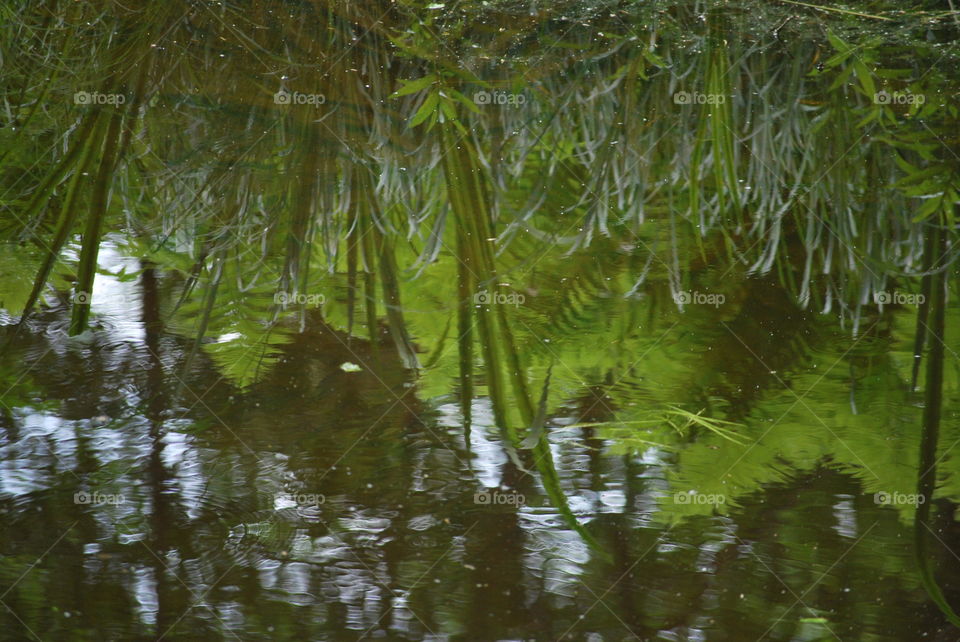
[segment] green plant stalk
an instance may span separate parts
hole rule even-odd
[[[69,183],[60,211],[54,236],[46,251],[44,262],[35,277],[33,287],[23,311],[19,324],[24,323],[38,300],[48,280],[54,264],[59,258],[59,254],[67,240],[78,216],[79,209],[77,205],[80,184],[92,159],[95,146],[92,142],[95,137],[90,136],[86,138],[78,171],[73,174]],[[99,131],[102,127],[98,127],[93,131]]]
[[[944,339],[947,286],[947,269],[941,269],[936,273],[932,287],[931,315],[931,345],[926,369],[925,400],[918,472],[917,494],[925,500],[917,506],[914,522],[914,540],[917,563],[922,582],[929,596],[951,623],[960,628],[960,618],[946,600],[933,574],[927,543],[931,531],[930,514],[933,495],[935,491],[937,471],[936,458],[943,392]],[[945,237],[938,226],[935,233],[938,237],[933,245],[945,254],[946,250]]]
[[[915,391],[922,362],[922,356],[928,331],[927,326],[929,311],[929,306],[932,293],[933,274],[931,274],[933,266],[933,255],[936,250],[936,238],[938,234],[937,230],[927,232],[924,247],[923,276],[921,282],[921,289],[922,299],[917,311],[917,318],[913,350],[913,360],[911,382],[911,391]]]
[[[352,336],[356,307],[357,277],[358,243],[356,239],[348,236],[346,240],[347,246],[346,256],[347,268],[347,336],[348,343]],[[351,196],[351,205],[348,214],[348,229],[354,236],[359,233],[356,222],[355,194]]]
[[[377,316],[375,277],[376,254],[374,248],[374,239],[369,228],[370,224],[367,217],[361,217],[359,229],[362,237],[362,245],[364,264],[364,286],[366,319],[372,348],[375,354],[379,349],[379,342]]]
[[[467,270],[479,270],[478,280],[487,283],[493,293],[497,292],[495,264],[487,239],[492,237],[487,194],[482,182],[481,169],[467,140],[457,141],[453,125],[445,124],[441,128],[442,157],[448,196],[457,219],[458,239],[463,245],[464,255],[459,257]],[[528,428],[535,420],[532,402],[527,393],[523,370],[503,313],[491,313],[487,304],[476,307],[480,341],[487,368],[487,383],[495,417],[507,442],[511,458],[519,459],[516,449],[519,444],[517,428],[509,422],[506,410],[506,378],[511,380],[513,397],[523,421]],[[534,461],[546,493],[567,525],[581,537],[588,546],[604,559],[609,559],[609,555],[575,516],[562,489],[547,439],[541,436],[532,450]],[[504,362],[498,346],[503,346],[511,372],[505,377],[503,371]]]
[[[722,102],[715,102],[709,106],[709,118],[713,136],[714,172],[721,211],[723,210],[725,192],[729,193],[735,213],[739,220],[741,211],[734,144],[734,125],[732,109],[728,99],[732,92],[727,76],[729,66],[726,54],[726,49],[716,42],[709,58],[707,83],[708,91],[714,96],[725,96]]]
[[[457,311],[458,353],[460,380],[460,398],[461,412],[464,421],[465,439],[468,451],[470,447],[470,434],[472,422],[473,376],[473,326],[472,317],[474,284],[472,278],[472,273],[462,258],[457,262],[457,276],[458,298]],[[457,225],[457,251],[458,257],[465,257],[467,253],[466,242],[461,228]]]
[[[290,292],[298,289],[301,281],[301,267],[305,264],[302,260],[304,247],[310,242],[307,236],[309,220],[314,210],[314,197],[318,171],[316,150],[318,143],[315,128],[307,128],[303,135],[305,142],[303,157],[291,155],[291,164],[295,163],[299,171],[291,171],[291,175],[298,176],[292,200],[292,209],[286,243],[286,253],[281,282],[281,289]]]
[[[97,261],[102,232],[103,222],[106,216],[112,180],[116,166],[120,130],[122,122],[122,114],[115,110],[111,114],[99,170],[93,188],[90,210],[83,235],[75,293],[85,293],[88,297],[87,301],[74,301],[69,333],[72,336],[82,333],[87,327],[90,310],[89,297],[96,273]]]
[[[81,159],[86,157],[91,140],[95,138],[94,133],[98,130],[97,125],[99,121],[100,113],[96,112],[86,116],[77,133],[76,138],[67,153],[54,169],[49,172],[37,190],[25,209],[22,217],[25,224],[25,232],[34,229],[40,225],[43,217],[38,215],[43,207],[48,203],[55,189],[69,173],[73,169],[81,163]],[[31,222],[35,217],[37,221]]]
[[[152,56],[148,56],[146,60],[144,60],[139,64],[140,70],[132,102],[128,111],[129,117],[124,126],[119,145],[118,160],[123,157],[129,147],[139,120],[139,115],[144,104],[147,92],[146,88],[151,68]]]
[[[400,356],[406,368],[417,369],[420,365],[410,336],[407,330],[402,307],[393,242],[389,237],[383,236],[375,228],[374,232],[379,238],[377,240],[381,248],[379,266],[380,264],[381,283],[388,322],[390,332]]]
[[[199,351],[206,332],[216,299],[219,286],[222,279],[225,257],[216,254],[213,258],[214,269],[210,284],[204,294],[204,307],[198,325],[197,332],[190,351],[184,363],[183,374],[180,378],[174,398],[179,398],[186,386],[185,382],[189,375],[190,369]]]
[[[464,251],[458,258],[471,273],[471,283],[475,285],[486,284],[495,295],[497,286],[492,254],[487,252],[486,240],[489,236],[481,222],[489,210],[483,191],[477,189],[476,175],[480,170],[463,151],[468,142],[457,139],[458,132],[450,124],[441,125],[442,160],[448,195],[455,218]],[[490,311],[489,306],[482,305],[475,308],[480,343],[487,369],[487,385],[496,420],[508,443],[515,447],[518,440],[516,428],[507,415],[506,391],[503,376],[503,359],[498,348],[496,315]]]
[[[569,527],[580,535],[586,544],[605,561],[611,561],[610,555],[593,536],[579,521],[570,508],[566,497],[563,492],[550,449],[549,444],[546,439],[540,439],[533,452],[537,469],[540,474],[541,481],[549,498]]]

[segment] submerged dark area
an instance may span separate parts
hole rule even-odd
[[[85,2],[11,0],[0,12],[0,640],[960,640],[960,268],[960,13],[948,2],[630,1],[377,0]]]

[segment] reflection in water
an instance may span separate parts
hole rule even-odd
[[[954,639],[958,634],[957,419],[956,254],[956,13],[932,5],[919,14],[876,2],[875,12],[741,2],[714,9],[706,3],[559,3],[263,2],[249,4],[149,3],[142,7],[26,2],[6,10],[3,143],[0,306],[0,594],[4,639],[628,639],[699,640]]]

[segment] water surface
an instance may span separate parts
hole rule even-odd
[[[934,2],[920,11],[878,1],[859,9],[751,2],[265,2],[150,2],[137,6],[19,2],[3,9],[0,268],[0,639],[353,640],[958,640],[960,600],[960,375],[957,292],[957,14]]]

